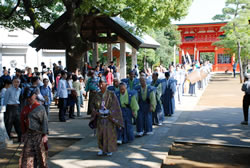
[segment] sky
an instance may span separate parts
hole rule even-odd
[[[217,14],[222,14],[222,10],[225,6],[225,1],[227,0],[193,0],[193,2],[189,9],[188,15],[183,19],[179,21],[174,21],[171,23],[176,24],[181,24],[196,23],[200,23],[215,22],[219,22],[217,19],[217,21],[212,20],[212,17],[216,15]]]

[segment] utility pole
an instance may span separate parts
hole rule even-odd
[[[241,42],[237,41],[238,53],[238,58],[240,70],[240,83],[243,83],[243,77],[244,79],[243,73],[242,64],[241,57],[240,53],[241,55],[241,48],[240,43]]]

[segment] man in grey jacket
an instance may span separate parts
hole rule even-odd
[[[244,97],[243,98],[243,107],[244,121],[241,122],[242,125],[248,125],[248,114],[250,102],[250,77],[246,75],[245,74],[244,83],[242,86],[242,91],[246,92],[245,93]]]

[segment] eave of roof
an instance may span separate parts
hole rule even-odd
[[[131,33],[129,29],[132,27],[128,24],[122,19],[118,17],[107,17],[105,21],[107,21],[107,25],[108,24],[112,25],[112,28],[116,34],[117,34],[128,43],[132,46],[137,49],[142,48],[151,48],[155,49],[161,46],[158,42],[157,42],[151,37],[147,35],[143,35],[142,37],[139,36],[134,33]],[[67,20],[67,16],[66,12],[62,15],[49,26],[45,31],[45,32],[40,35],[34,40],[30,43],[30,45],[38,50],[43,49],[65,49],[64,41],[62,36],[58,36],[57,33],[61,34],[60,33],[60,32],[65,23],[65,20]]]
[[[198,25],[196,26],[203,25],[215,25],[226,24],[229,22],[210,22],[206,23],[194,23],[180,24],[175,24],[178,26],[195,26]]]

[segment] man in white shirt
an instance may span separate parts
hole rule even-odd
[[[65,115],[66,114],[67,102],[68,95],[67,84],[66,77],[67,79],[67,73],[65,71],[61,71],[61,79],[59,81],[57,91],[59,99],[59,118],[60,122],[66,122]]]
[[[20,79],[16,78],[14,78],[12,83],[13,85],[9,88],[7,90],[5,94],[4,103],[6,106],[6,111],[4,115],[5,126],[9,137],[12,129],[13,124],[15,129],[15,130],[18,135],[18,142],[21,142],[21,131],[20,112],[20,103],[19,98],[21,93],[21,89],[19,87],[20,83]]]

